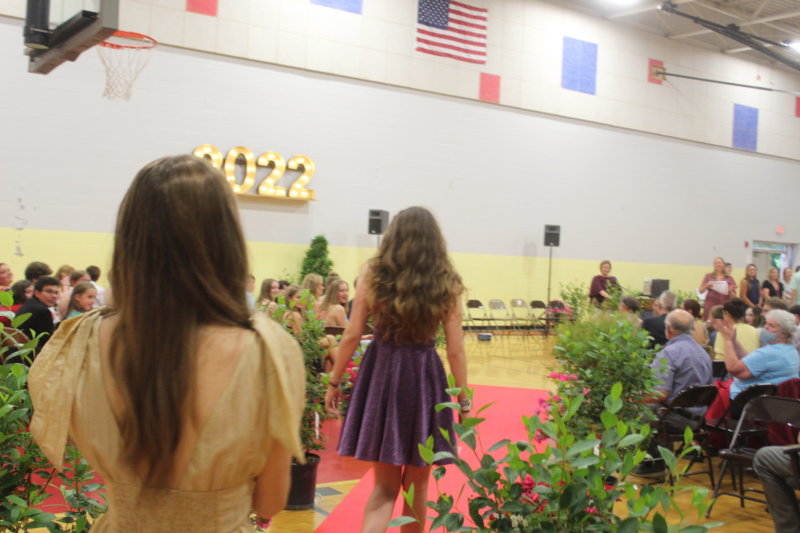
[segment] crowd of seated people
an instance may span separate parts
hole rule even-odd
[[[25,270],[25,279],[15,281],[12,269],[5,263],[0,263],[0,291],[9,291],[13,297],[13,305],[0,307],[0,322],[6,327],[11,326],[12,319],[17,315],[31,314],[19,328],[29,339],[41,334],[36,353],[42,349],[61,322],[110,302],[110,292],[98,284],[100,269],[96,266],[89,266],[83,271],[66,264],[59,267],[55,274],[45,262],[33,261]],[[307,314],[300,296],[307,290],[317,317],[323,320],[325,326],[345,327],[348,321],[347,312],[349,297],[349,284],[333,272],[325,283],[319,274],[308,274],[300,286],[292,285],[287,281],[270,278],[264,279],[257,297],[251,292],[255,287],[255,278],[250,274],[247,285],[251,312],[262,312],[271,317],[278,307],[278,297],[284,298],[290,309],[285,318],[288,329],[298,335]],[[328,335],[320,341],[329,351],[329,360],[335,355],[336,341],[334,336]]]
[[[0,322],[5,327],[11,326],[13,317],[24,315],[30,315],[20,327],[20,331],[29,339],[40,336],[35,352],[40,352],[61,322],[102,305],[105,290],[96,283],[100,275],[100,269],[96,266],[90,266],[85,270],[77,270],[69,265],[62,265],[54,276],[52,269],[45,263],[36,260],[27,266],[24,273],[25,279],[15,281],[11,268],[6,263],[0,263],[0,291],[10,291],[13,297],[13,304],[9,306],[0,306]]]

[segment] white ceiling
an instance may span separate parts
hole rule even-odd
[[[551,3],[586,13],[685,43],[734,55],[761,62],[773,62],[785,68],[790,68],[739,42],[705,28],[686,18],[659,10],[661,2],[652,0],[629,0],[626,6],[620,7],[624,2],[609,0],[547,0]],[[795,41],[800,42],[800,0],[672,0],[676,7],[681,12],[725,26],[735,24],[741,31],[780,43]],[[800,53],[765,44],[771,50],[800,63]]]

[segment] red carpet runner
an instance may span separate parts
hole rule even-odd
[[[475,386],[474,402],[477,408],[486,404],[494,403],[480,415],[487,420],[479,426],[479,435],[485,451],[496,442],[505,438],[519,440],[528,438],[520,420],[523,415],[530,416],[538,406],[538,400],[547,396],[547,392],[542,390],[487,386]],[[368,497],[375,483],[371,469],[323,522],[315,533],[337,533],[360,531],[363,510]],[[441,491],[456,496],[463,485],[463,475],[451,465],[443,479],[439,483]],[[467,459],[474,467],[480,462],[469,448],[461,449],[461,456]],[[434,500],[438,497],[434,480],[430,479],[428,500]],[[461,498],[461,506],[457,501],[456,505],[466,516],[466,493]],[[393,517],[400,516],[402,511],[401,498],[398,498]],[[329,450],[335,449],[335,441],[332,437],[329,441]],[[348,459],[355,463],[367,468],[365,463]],[[327,482],[323,477],[317,480],[321,483]],[[398,527],[389,531],[399,531]],[[328,459],[328,452],[323,462]]]

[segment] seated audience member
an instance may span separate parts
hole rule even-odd
[[[0,263],[0,292],[10,290],[11,286],[13,282],[13,273],[11,269],[8,265],[4,263]]]
[[[308,290],[313,299],[313,311],[318,315],[325,288],[322,277],[320,275],[313,273],[309,273],[303,279],[300,287],[303,289]]]
[[[795,317],[796,323],[798,328],[795,334],[794,341],[795,345],[800,353],[800,305],[793,305],[789,310]]]
[[[246,292],[245,295],[248,308],[251,312],[255,310],[256,306],[255,295],[254,296],[255,286],[256,281],[254,276],[251,272],[246,279],[246,283],[245,288]]]
[[[780,277],[779,270],[775,267],[770,267],[768,270],[767,279],[764,280],[762,284],[762,304],[768,298],[772,297],[783,298],[783,285],[778,277]]]
[[[277,298],[280,293],[278,280],[267,278],[262,281],[258,298],[258,309],[264,312],[267,316],[271,316],[277,308]]]
[[[745,272],[745,277],[741,280],[739,288],[739,294],[741,299],[746,305],[746,307],[760,306],[762,303],[761,284],[757,278],[757,267],[752,263],[747,265]]]
[[[278,293],[283,296],[285,297],[286,290],[292,285],[289,281],[285,280],[279,280],[278,283]]]
[[[32,314],[19,328],[32,340],[37,334],[45,333],[34,351],[38,354],[53,334],[54,328],[53,312],[49,308],[56,305],[61,291],[61,284],[58,279],[48,276],[43,276],[38,278],[34,285],[33,296],[19,308],[16,314],[18,316],[28,313]]]
[[[708,331],[702,317],[702,308],[699,302],[694,299],[686,299],[683,303],[682,308],[686,311],[691,314],[694,319],[694,327],[692,331],[692,337],[699,345],[709,345],[709,340]]]
[[[350,315],[352,310],[352,307],[354,302],[354,298],[349,300],[346,307],[347,317],[348,321],[350,319]],[[358,276],[356,276],[353,283],[354,291],[358,290],[357,289],[358,280]]]
[[[33,296],[34,284],[27,280],[21,280],[14,283],[11,287],[13,299],[13,304],[10,310],[16,313],[20,307]]]
[[[318,301],[323,294],[325,289],[321,275],[311,273],[305,276],[301,284],[300,288],[309,290],[310,295],[314,297]]]
[[[743,300],[734,297],[723,305],[723,319],[734,326],[736,339],[747,354],[759,348],[759,333],[755,328],[744,323],[744,319],[747,307]],[[723,359],[723,340],[721,336],[717,335],[714,345],[715,359]]]
[[[638,325],[641,324],[641,320],[638,315],[640,308],[639,300],[631,296],[625,296],[620,301],[618,309],[630,322]]]
[[[800,533],[800,507],[796,492],[800,487],[797,483],[797,473],[792,463],[791,457],[783,452],[789,446],[765,446],[756,451],[753,462],[753,468],[762,483],[769,510],[773,520],[775,533]]]
[[[787,300],[787,305],[790,306],[796,305],[800,305],[800,271],[796,271],[788,285],[790,295]]]
[[[70,285],[70,278],[71,274],[75,271],[75,268],[70,265],[64,264],[58,268],[54,277],[60,280],[61,285],[64,292],[68,292]]]
[[[296,285],[290,285],[287,289],[285,295],[285,304],[289,309],[284,319],[290,330],[293,335],[298,336],[302,333],[302,325],[306,318],[306,314],[305,303],[301,301],[303,295],[304,289]]]
[[[757,306],[755,307],[749,307],[746,311],[744,320],[745,324],[749,325],[755,328],[760,328],[763,324],[762,308]]]
[[[786,303],[786,301],[775,297],[770,297],[765,300],[764,306],[761,317],[763,322],[759,328],[759,333],[763,326],[764,318],[769,311],[774,310],[788,310],[789,307]],[[763,346],[764,344],[760,339],[760,345]]]
[[[326,326],[339,326],[343,327],[347,325],[347,321],[345,307],[348,301],[349,289],[347,282],[339,278],[332,280],[329,286],[320,306],[319,318],[323,319]]]
[[[670,291],[663,291],[655,302],[653,308],[653,315],[642,320],[642,328],[647,331],[652,338],[650,345],[651,347],[662,346],[667,343],[667,339],[665,335],[665,321],[667,314],[675,309],[676,301],[676,295]]]
[[[665,323],[665,335],[668,340],[663,349],[656,354],[651,365],[659,382],[654,393],[646,402],[653,405],[668,404],[682,391],[693,386],[710,384],[712,379],[712,364],[707,352],[691,337],[695,326],[695,318],[686,310],[675,310],[666,315]],[[680,433],[687,427],[695,430],[703,424],[705,408],[688,408],[679,412],[670,412],[662,422],[669,433]],[[668,443],[653,439],[649,451],[650,455],[657,460],[642,463],[634,473],[641,476],[663,475],[664,467],[657,450],[658,444],[667,447]]]
[[[94,307],[100,307],[107,304],[105,293],[106,293],[106,289],[102,287],[97,283],[101,273],[100,268],[94,265],[90,265],[85,269],[90,278],[92,284],[96,290],[96,297]]]
[[[94,306],[97,293],[93,284],[89,281],[80,281],[72,289],[64,320],[69,319],[82,314],[91,310]]]
[[[791,267],[786,267],[783,271],[783,276],[781,282],[783,289],[783,299],[787,304],[787,308],[790,302],[791,294],[791,289],[789,285],[793,277],[794,272]]]
[[[43,276],[49,276],[52,274],[52,270],[47,264],[42,262],[34,261],[27,266],[25,270],[25,278],[30,281],[33,282],[37,281],[37,279]]]
[[[788,306],[784,300],[774,297],[770,297],[765,300],[762,315],[766,314],[772,310],[788,310]]]
[[[12,305],[8,307],[0,306],[0,311],[4,311],[8,313],[7,315],[0,315],[0,322],[5,326],[11,326],[11,320],[24,303],[32,297],[33,293],[33,284],[27,280],[21,280],[14,283],[10,289],[12,295],[13,301]]]
[[[68,313],[67,309],[73,289],[78,283],[85,281],[89,282],[91,278],[86,271],[80,270],[73,270],[68,277],[68,286],[65,291],[62,285],[62,292],[59,298],[57,309],[59,319],[64,319]]]
[[[297,338],[301,337],[304,322],[308,319],[305,299],[309,298],[308,290],[292,284],[286,291],[286,304],[289,310],[283,318],[284,323],[289,329],[292,334]],[[320,345],[326,349],[327,354],[324,358],[325,372],[329,371],[335,359],[338,348],[337,341],[333,335],[325,335],[319,339]]]
[[[330,272],[326,278],[325,281],[325,286],[326,288],[330,286],[333,281],[341,278],[339,274],[335,272]]]
[[[764,346],[748,354],[736,339],[734,325],[725,320],[713,319],[713,324],[723,339],[725,367],[734,378],[730,390],[730,398],[734,399],[741,391],[751,385],[759,383],[770,383],[777,385],[787,380],[800,377],[800,355],[794,344],[794,338],[797,328],[795,316],[785,310],[773,310],[766,314],[766,323],[760,334]]]

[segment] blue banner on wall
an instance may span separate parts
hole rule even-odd
[[[596,95],[596,81],[598,48],[597,44],[568,37],[564,37],[563,42],[562,75],[562,88]]]
[[[734,103],[733,147],[746,150],[753,151],[757,151],[758,123],[758,110],[759,109]]]
[[[318,5],[334,8],[353,13],[362,14],[362,0],[311,0],[311,3]]]

